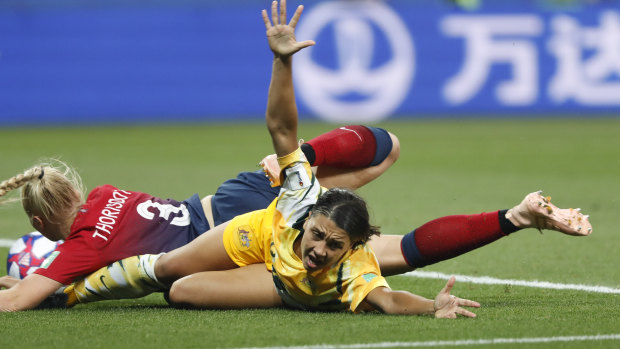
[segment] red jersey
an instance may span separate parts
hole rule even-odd
[[[118,260],[135,255],[167,252],[188,243],[204,232],[208,227],[199,197],[195,195],[182,202],[170,199],[162,199],[144,193],[121,190],[110,185],[105,185],[92,190],[86,202],[79,211],[71,227],[71,233],[65,241],[35,273],[49,278],[64,284],[68,284]]]

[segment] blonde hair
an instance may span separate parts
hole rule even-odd
[[[0,183],[0,198],[6,195],[11,191],[21,187],[21,201],[24,209],[30,217],[36,212],[39,212],[46,218],[51,221],[60,213],[69,212],[75,204],[76,198],[80,200],[81,204],[84,200],[85,190],[80,176],[75,170],[65,163],[56,159],[50,159],[31,168],[22,173]]]

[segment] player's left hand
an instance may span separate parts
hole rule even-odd
[[[261,160],[258,165],[262,167],[265,174],[269,180],[272,187],[280,186],[280,167],[275,154],[270,154]]]
[[[0,289],[4,288],[8,289],[12,287],[17,284],[20,280],[16,278],[6,275],[7,276],[0,277]]]
[[[280,5],[280,10],[278,15],[278,2],[273,0],[271,8],[271,21],[268,16],[267,10],[262,10],[262,15],[267,31],[266,32],[270,48],[276,56],[287,57],[306,47],[316,44],[311,40],[301,42],[297,42],[294,34],[295,28],[303,10],[303,5],[298,6],[290,22],[286,25],[286,0],[281,0]]]
[[[480,308],[480,304],[477,302],[465,299],[459,298],[450,294],[450,292],[455,283],[455,278],[453,275],[448,281],[445,286],[436,297],[434,301],[435,317],[438,318],[456,318],[458,314],[468,317],[476,317],[476,314],[461,307],[463,306]]]

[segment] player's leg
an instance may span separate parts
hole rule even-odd
[[[370,243],[377,256],[383,275],[392,275],[408,271],[455,257],[483,246],[509,234],[525,228],[549,229],[562,232],[569,235],[583,236],[591,234],[592,229],[587,217],[575,209],[561,209],[551,204],[550,199],[542,196],[539,191],[527,195],[522,202],[511,209],[472,215],[458,215],[442,217],[426,223],[403,237],[388,235],[373,238]]]
[[[374,127],[357,125],[348,125],[325,133],[304,143],[301,147],[309,162],[313,166],[320,166],[324,165],[343,168],[354,168],[370,166],[375,166],[382,162],[392,150],[392,136],[388,132],[383,129]]]
[[[379,236],[372,236],[368,243],[376,255],[383,276],[387,276],[396,275],[411,271],[415,269],[415,267],[409,265],[401,249],[401,245],[403,237],[402,235],[394,235],[382,234]]]
[[[337,186],[353,188],[358,188],[378,177],[390,167],[398,158],[400,150],[399,142],[396,136],[382,129],[362,126],[346,126],[348,127],[333,130],[303,144],[302,149],[308,158],[313,159],[319,180],[322,186],[330,188]],[[279,188],[270,186],[270,180],[262,174],[255,172],[242,172],[235,178],[226,181],[219,186],[215,194],[202,199],[203,210],[210,226],[214,226],[245,213],[265,208],[278,196]],[[275,154],[264,157],[262,162],[264,171],[273,182],[279,183],[280,170]],[[314,151],[315,147],[320,155],[319,161]]]
[[[317,177],[323,187],[347,187],[356,189],[375,179],[388,169],[399,157],[400,145],[397,137],[383,129],[367,126],[352,125],[336,129],[321,135],[301,145],[301,148],[309,162],[315,169]],[[273,155],[265,158],[261,163],[265,171],[275,185],[279,185],[279,167]]]
[[[384,235],[371,239],[370,246],[375,252],[383,275],[393,275],[405,272],[457,256],[485,245],[517,230],[503,229],[500,223],[501,210],[493,212],[470,215],[456,215],[441,217],[428,222],[404,236]]]
[[[234,269],[238,267],[229,257],[224,246],[223,237],[226,228],[230,222],[226,222],[204,233],[188,244],[167,253],[160,257],[155,265],[155,275],[160,281],[169,285],[178,279],[184,276],[203,271],[210,271]]]
[[[238,266],[230,260],[223,245],[222,238],[227,222],[203,234],[189,244],[165,254],[133,256],[113,263],[96,271],[85,278],[68,286],[64,291],[68,298],[67,305],[72,306],[78,303],[86,303],[104,300],[135,298],[142,297],[154,292],[159,292],[167,290],[170,284],[179,278],[199,271],[232,269]]]
[[[181,278],[173,283],[169,293],[169,301],[176,306],[199,308],[220,309],[263,308],[275,307],[281,305],[282,301],[275,288],[271,274],[266,268],[265,264],[255,264],[231,270],[203,272],[194,274]]]
[[[334,187],[346,187],[356,189],[361,187],[377,178],[387,170],[391,165],[395,163],[400,154],[400,144],[398,138],[394,135],[384,130],[375,128],[373,134],[376,134],[376,142],[373,160],[366,166],[350,167],[346,168],[326,164],[316,167],[316,175],[322,186],[329,188]],[[355,154],[349,154],[348,156],[355,158]]]
[[[126,258],[122,260],[115,262],[92,273],[81,280],[76,281],[64,289],[64,293],[67,297],[66,302],[66,306],[70,307],[80,303],[87,303],[105,300],[139,298],[150,294],[154,292],[160,292],[165,290],[169,287],[157,279],[154,272],[154,266],[157,260],[162,255],[140,255]]]

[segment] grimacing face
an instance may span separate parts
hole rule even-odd
[[[310,216],[304,224],[304,234],[301,239],[300,248],[301,257],[304,268],[308,271],[314,271],[319,270],[336,262],[352,247],[353,243],[348,236],[347,232],[337,226],[332,220],[321,214]]]

